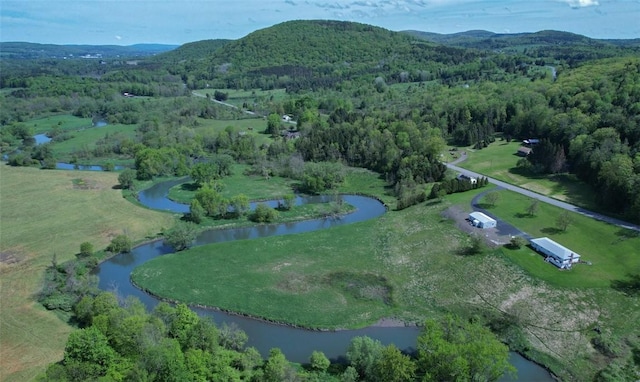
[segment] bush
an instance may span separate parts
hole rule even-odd
[[[190,222],[178,222],[174,227],[165,233],[165,242],[172,247],[177,251],[180,251],[189,248],[196,236],[197,232],[195,228],[195,224]]]
[[[526,245],[527,241],[523,237],[519,236],[512,236],[509,245],[511,248],[518,249]]]
[[[252,221],[260,223],[266,223],[275,221],[277,219],[278,215],[277,211],[265,204],[261,203],[256,206],[256,208],[253,213],[249,217]]]
[[[87,257],[92,255],[94,251],[93,245],[89,242],[83,242],[80,246],[80,250],[79,255],[82,257]]]
[[[127,253],[131,251],[132,245],[131,239],[127,235],[121,234],[112,239],[111,242],[107,248],[108,251],[115,253]]]

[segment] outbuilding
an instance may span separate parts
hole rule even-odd
[[[540,238],[530,240],[531,246],[537,251],[546,256],[545,261],[549,262],[562,269],[566,269],[571,268],[572,264],[578,263],[580,260],[580,255],[556,242],[546,237]]]
[[[493,228],[497,226],[497,221],[494,219],[486,215],[481,212],[476,211],[469,214],[469,220],[472,225],[482,229]]]

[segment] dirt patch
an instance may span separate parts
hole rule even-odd
[[[508,243],[511,239],[511,235],[499,233],[498,228],[481,229],[470,224],[466,219],[470,213],[459,206],[452,206],[443,211],[442,216],[454,221],[458,229],[469,234],[475,234],[484,238],[486,243],[491,247],[497,247]]]
[[[98,189],[100,188],[97,183],[96,181],[88,179],[76,178],[77,179],[72,179],[73,188],[75,189],[84,190],[93,190]]]
[[[17,253],[6,251],[4,252],[0,252],[0,263],[5,264],[14,264],[20,262],[20,260],[17,255]]]

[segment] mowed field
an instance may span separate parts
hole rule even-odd
[[[97,250],[106,247],[112,236],[126,232],[134,241],[154,236],[163,229],[171,226],[173,217],[169,214],[152,211],[134,206],[123,198],[120,190],[112,188],[117,184],[117,173],[68,171],[48,171],[31,168],[17,168],[1,165],[0,170],[0,296],[0,381],[18,381],[33,380],[49,363],[61,360],[68,333],[73,329],[53,313],[46,311],[34,298],[41,284],[44,270],[51,262],[54,253],[59,263],[74,257],[83,241],[91,242]]]
[[[521,143],[517,141],[508,142],[504,141],[497,141],[492,143],[486,148],[479,150],[474,150],[466,148],[459,148],[458,151],[466,151],[468,159],[458,164],[459,166],[505,182],[513,184],[538,193],[592,210],[597,210],[594,192],[588,185],[569,174],[544,175],[536,176],[529,174],[523,174],[517,167],[517,163],[522,157],[515,155]]]

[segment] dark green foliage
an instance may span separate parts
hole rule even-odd
[[[335,188],[344,181],[344,168],[340,163],[332,162],[324,162],[316,163],[310,162],[305,164],[302,182],[302,188],[305,192],[314,193],[318,193]]]
[[[347,359],[352,367],[356,370],[363,380],[373,380],[375,373],[375,369],[376,363],[383,352],[384,346],[377,340],[372,339],[368,337],[354,337],[351,341],[346,354]]]
[[[469,243],[465,246],[460,249],[459,254],[466,256],[470,256],[477,255],[483,253],[486,248],[486,245],[484,241],[482,236],[475,234],[471,234],[473,235],[469,235]]]
[[[382,349],[375,362],[373,368],[374,381],[397,382],[414,381],[415,375],[416,365],[410,357],[401,353],[402,352],[393,345],[388,345]]]
[[[82,244],[81,242],[79,256],[83,257],[87,257],[93,254],[94,249],[93,245],[89,242],[83,242]]]
[[[188,217],[189,220],[196,224],[200,224],[206,215],[206,212],[198,200],[194,198],[191,202],[190,205],[190,211]]]
[[[195,198],[198,202],[208,217],[209,216],[215,218],[223,218],[227,213],[229,204],[229,200],[223,197],[221,193],[216,188],[215,184],[210,184],[206,184],[195,193]]]
[[[278,216],[278,212],[274,209],[263,203],[259,203],[256,207],[252,214],[250,214],[249,219],[252,221],[259,223],[268,223],[272,222],[276,220]]]
[[[66,368],[69,379],[73,381],[84,381],[94,379],[106,375],[107,370],[111,367],[116,357],[115,351],[109,346],[107,337],[94,326],[88,328],[77,330],[71,333],[67,341],[65,348],[63,363]]]
[[[107,248],[107,250],[113,253],[127,253],[131,251],[132,247],[132,241],[128,236],[124,234],[120,234],[113,238]]]
[[[311,355],[309,361],[310,366],[313,371],[320,372],[325,372],[328,368],[330,366],[330,362],[323,352],[319,351],[314,351]]]
[[[508,347],[503,344],[486,328],[477,324],[468,322],[456,317],[449,316],[440,322],[433,320],[426,321],[422,334],[419,336],[417,348],[418,352],[417,361],[418,373],[424,375],[424,381],[461,380],[477,380],[494,381],[501,377],[505,372],[512,372],[516,371],[508,361]]]
[[[510,240],[509,245],[511,248],[518,249],[526,245],[527,244],[527,240],[520,236],[512,236],[512,238]]]
[[[124,169],[118,176],[118,181],[122,188],[125,189],[132,189],[134,188],[134,184],[136,177],[136,171],[132,169]]]
[[[296,197],[294,194],[287,194],[282,197],[282,202],[279,207],[285,210],[289,210],[295,205],[295,201]]]
[[[54,257],[51,265],[45,270],[43,287],[38,294],[38,301],[49,310],[60,310],[66,312],[71,312],[75,304],[85,296],[91,296],[97,292],[97,278],[89,273],[97,264],[96,260],[90,257],[81,257],[75,260],[71,260],[63,264],[58,264]]]
[[[178,221],[173,227],[164,234],[164,241],[173,248],[177,251],[188,249],[192,244],[196,236],[197,232],[195,224],[190,222]]]

